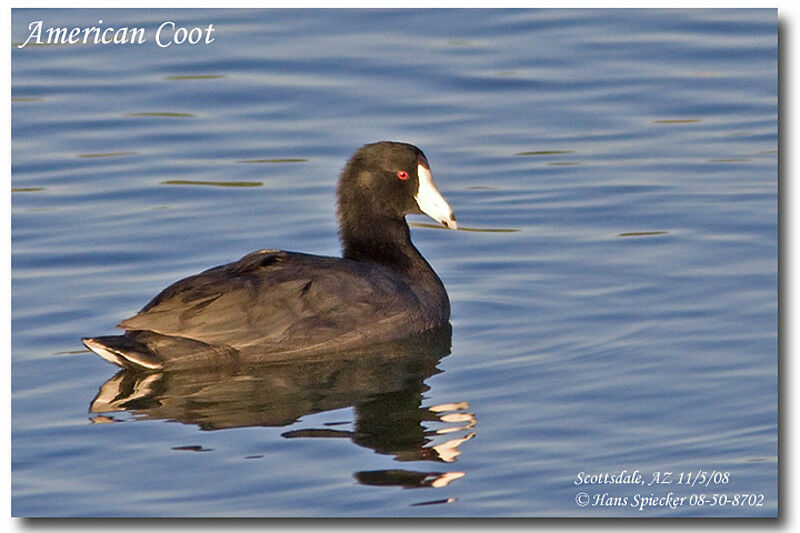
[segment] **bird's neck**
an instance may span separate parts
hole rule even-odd
[[[343,257],[347,259],[377,263],[403,274],[423,267],[431,268],[411,242],[409,227],[404,218],[359,218],[358,220],[346,223],[341,228],[340,233],[343,249]]]

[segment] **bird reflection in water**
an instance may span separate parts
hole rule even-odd
[[[452,329],[448,326],[413,338],[353,351],[305,359],[254,365],[227,364],[222,367],[166,372],[146,372],[127,369],[119,372],[104,384],[90,406],[93,421],[99,423],[116,421],[113,412],[128,411],[137,419],[158,419],[196,425],[205,431],[254,426],[278,427],[294,424],[304,416],[353,406],[355,418],[350,431],[332,427],[296,429],[281,434],[286,438],[347,438],[357,445],[391,457],[400,462],[425,461],[443,464],[452,463],[461,454],[460,445],[474,437],[475,418],[465,401],[423,407],[423,394],[429,390],[425,380],[441,372],[436,366],[450,351]],[[422,471],[398,469],[358,472],[353,475],[359,483],[372,486],[443,487],[464,476],[464,472],[439,468]]]

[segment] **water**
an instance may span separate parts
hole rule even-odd
[[[12,38],[23,43],[30,22],[42,19],[45,27],[146,27],[148,42],[138,45],[12,46],[12,511],[17,516],[769,516],[777,513],[777,23],[775,10],[689,11],[418,11],[13,10]],[[80,336],[113,334],[115,325],[174,280],[265,247],[337,255],[333,194],[337,173],[358,145],[382,139],[410,141],[425,150],[440,188],[464,228],[489,231],[443,231],[414,216],[413,240],[443,279],[452,300],[452,348],[401,357],[327,362],[241,373],[130,377],[82,348]],[[591,496],[762,494],[761,505],[614,507],[575,504],[581,491]],[[623,471],[659,472],[728,472],[703,489],[684,485],[575,485],[578,474]],[[215,25],[212,45],[156,47],[152,32],[166,19],[187,27]]]

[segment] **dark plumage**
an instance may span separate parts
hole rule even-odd
[[[117,324],[126,331],[123,335],[82,339],[85,345],[98,355],[120,366],[162,369],[203,366],[233,362],[261,362],[336,351],[405,338],[447,324],[451,311],[443,283],[411,242],[405,214],[423,212],[450,228],[457,228],[451,209],[435,188],[425,156],[417,147],[405,143],[383,142],[363,146],[351,158],[342,172],[337,190],[342,259],[275,250],[261,250],[236,261],[178,281],[161,292],[136,315]]]

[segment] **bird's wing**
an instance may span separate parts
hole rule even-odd
[[[183,337],[214,345],[227,345],[237,349],[262,346],[265,351],[280,350],[282,344],[291,349],[320,348],[336,349],[345,345],[389,340],[398,325],[413,323],[419,307],[416,297],[404,282],[382,267],[368,263],[265,249],[248,255],[237,262],[217,267],[179,281],[162,291],[136,315],[119,323],[117,327]]]

